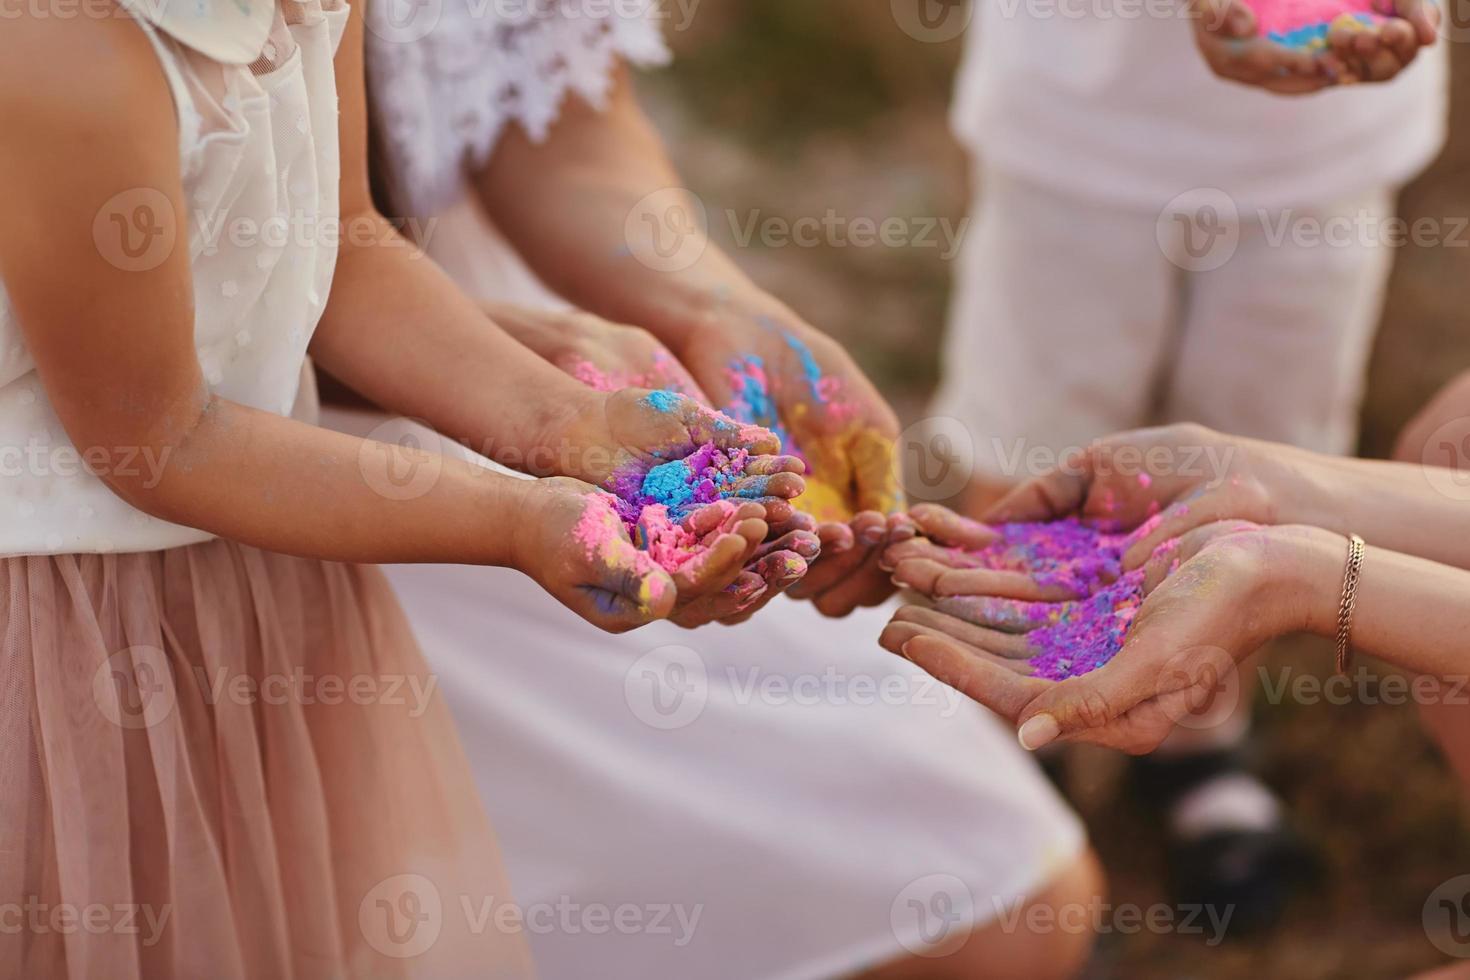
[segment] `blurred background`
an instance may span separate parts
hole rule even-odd
[[[965,158],[948,133],[947,110],[962,41],[921,43],[898,28],[889,4],[870,0],[728,0],[699,6],[684,28],[667,32],[677,58],[672,69],[643,76],[639,83],[690,185],[709,206],[712,234],[763,284],[849,347],[909,422],[920,417],[937,378],[937,351],[949,294],[950,258],[941,247],[764,247],[732,233],[726,208],[740,221],[821,217],[831,211],[845,219],[940,218],[957,229],[969,206]],[[1447,962],[1428,940],[1421,919],[1426,900],[1439,883],[1470,870],[1470,837],[1453,781],[1407,705],[1267,703],[1260,697],[1257,715],[1263,771],[1291,805],[1297,828],[1322,849],[1325,866],[1273,933],[1206,947],[1200,937],[1148,934],[1103,936],[1095,975],[1132,978],[1397,977]],[[1400,248],[1363,410],[1363,454],[1386,456],[1401,426],[1444,382],[1470,364],[1470,234],[1457,245]],[[1068,759],[1066,783],[1110,869],[1115,904],[1166,902],[1157,832],[1123,790],[1120,759],[1091,751]],[[1451,143],[1432,169],[1402,194],[1402,216],[1470,217],[1470,45],[1453,43],[1454,83]],[[1282,666],[1327,676],[1331,650],[1302,640],[1271,652],[1262,665],[1273,677]]]

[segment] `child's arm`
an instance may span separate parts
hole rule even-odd
[[[602,526],[606,503],[589,488],[556,480],[527,484],[433,456],[356,440],[215,397],[203,380],[195,352],[193,296],[178,157],[178,136],[171,96],[150,43],[127,17],[62,19],[22,16],[0,31],[0,214],[0,273],[51,403],[83,459],[91,448],[145,449],[166,462],[156,483],[112,473],[108,485],[124,499],[149,514],[266,549],[329,560],[465,562],[519,566],[575,611],[607,628],[622,629],[666,615],[673,602],[671,581],[628,542],[616,520],[590,547],[573,533],[584,519]],[[153,224],[175,240],[145,269],[119,261],[111,215],[132,221],[139,201]],[[432,473],[415,495],[384,491],[375,476],[393,465]]]
[[[518,251],[542,279],[581,308],[647,329],[674,352],[717,406],[745,401],[762,425],[782,425],[809,462],[809,495],[798,503],[822,521],[823,556],[791,594],[814,600],[822,612],[841,616],[857,606],[876,604],[892,592],[877,562],[882,542],[912,536],[911,525],[893,512],[901,507],[894,444],[900,429],[892,409],[844,349],[750,279],[708,234],[699,217],[703,206],[684,186],[651,122],[639,106],[627,71],[618,71],[603,110],[569,98],[547,143],[536,143],[514,126],[502,136],[492,157],[473,177],[483,203]],[[751,398],[758,381],[748,365],[757,357],[765,391]]]

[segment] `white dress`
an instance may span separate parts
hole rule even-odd
[[[595,978],[827,978],[918,952],[996,915],[1039,887],[1079,854],[1085,838],[1077,821],[998,721],[875,644],[889,612],[869,609],[839,621],[821,618],[808,604],[779,599],[746,625],[687,632],[665,623],[615,638],[576,620],[523,576],[494,568],[394,567],[388,572],[450,703],[499,836],[540,975],[548,980]],[[543,133],[569,87],[595,102],[615,59],[656,61],[663,51],[656,26],[638,19],[596,24],[548,16],[489,26],[447,0],[437,32],[416,43],[369,38],[369,70],[376,97],[392,86],[389,142],[407,150],[415,187],[435,189],[439,210],[430,252],[474,291],[501,299],[558,304],[462,195],[456,160],[482,157],[507,119]],[[429,68],[417,112],[402,96],[417,84],[398,73]],[[409,431],[401,420],[377,429],[380,439]]]

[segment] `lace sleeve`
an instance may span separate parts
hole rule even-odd
[[[606,102],[614,66],[621,59],[642,67],[669,61],[659,21],[663,15],[658,0],[613,3],[584,0],[372,0],[366,11],[368,76],[377,144],[393,205],[405,215],[429,216],[458,197],[463,167],[484,162],[509,122],[519,123],[533,140],[543,140],[558,116],[567,93],[574,92],[598,108]]]

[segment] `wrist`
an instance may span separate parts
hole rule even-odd
[[[534,526],[533,490],[537,485],[536,481],[512,476],[503,476],[494,480],[490,498],[485,502],[495,517],[489,536],[493,544],[484,564],[510,568],[523,569],[524,544],[521,540],[526,530]]]
[[[540,477],[561,476],[570,477],[598,485],[606,478],[614,447],[607,419],[607,403],[611,395],[574,382],[576,391],[569,391],[566,399],[560,401],[542,427],[528,458],[533,465],[527,469],[532,475]]]
[[[1266,580],[1271,603],[1276,607],[1282,632],[1309,632],[1328,637],[1335,635],[1343,572],[1348,552],[1348,540],[1342,535],[1315,526],[1285,525],[1267,529],[1265,533],[1268,539]]]

